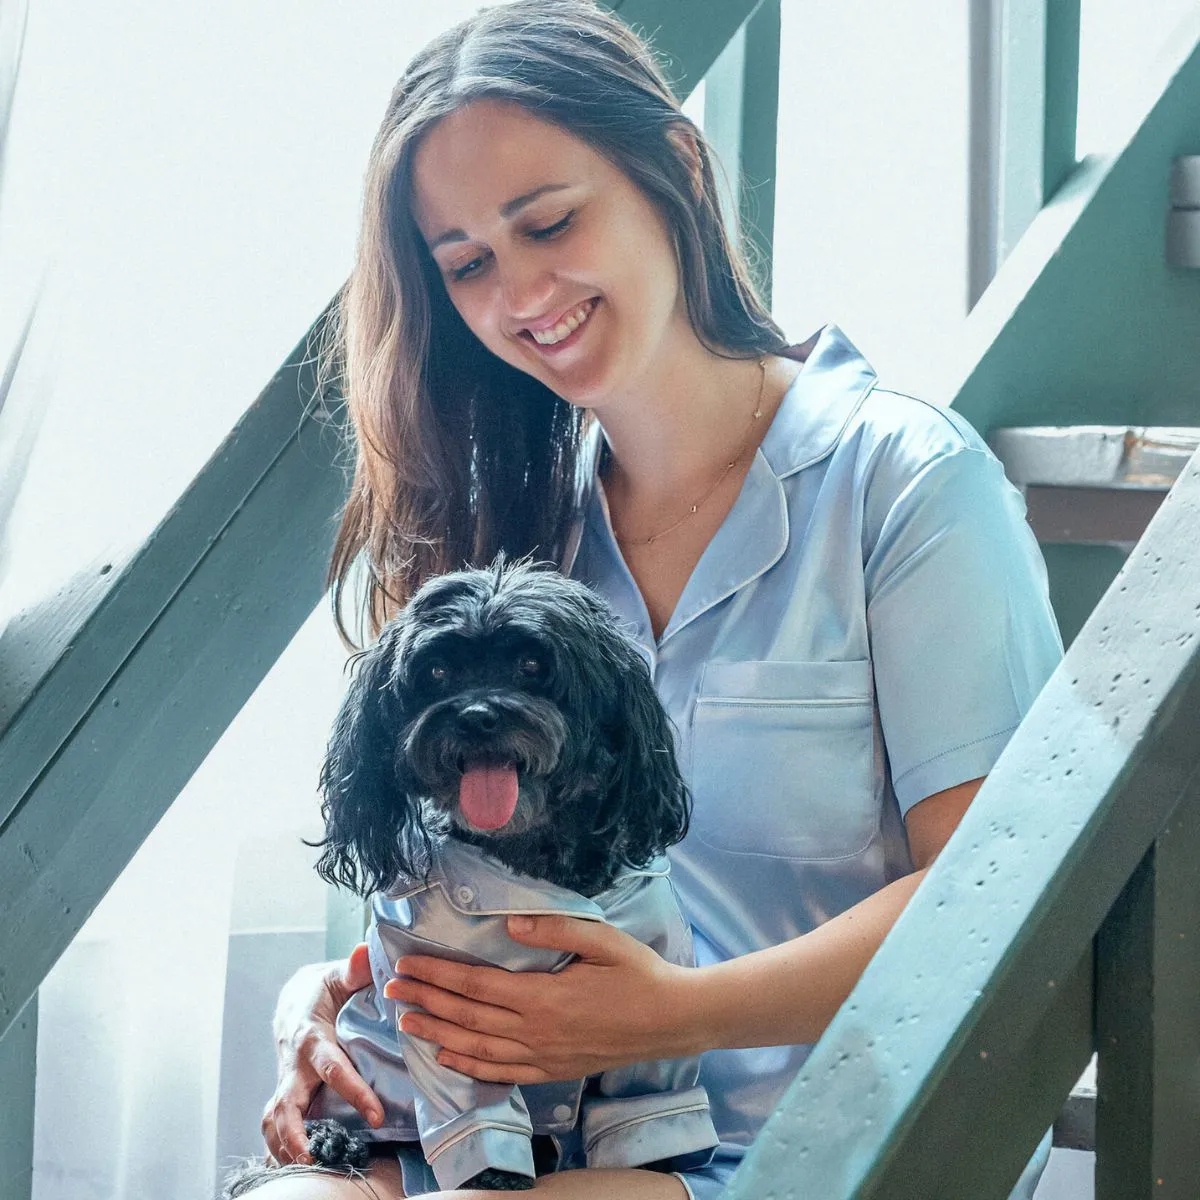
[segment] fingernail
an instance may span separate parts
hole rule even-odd
[[[377,1110],[372,1110],[368,1116],[369,1123],[374,1127],[379,1127],[383,1122],[383,1115],[381,1111]]]

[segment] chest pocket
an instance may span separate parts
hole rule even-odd
[[[826,860],[851,857],[866,848],[878,830],[879,812],[875,792],[874,712],[870,663],[864,660],[841,662],[763,662],[709,663],[703,675],[693,717],[690,781],[694,799],[693,834],[715,849],[793,859]]]

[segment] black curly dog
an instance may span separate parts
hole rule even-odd
[[[686,834],[691,801],[678,768],[673,735],[644,661],[604,601],[586,587],[543,565],[505,563],[502,555],[491,568],[452,572],[429,580],[363,655],[335,724],[321,778],[326,835],[317,869],[324,879],[365,896],[400,879],[423,877],[433,842],[451,836],[474,844],[515,871],[593,896],[610,886],[623,866],[643,867]],[[481,768],[516,771],[516,805],[501,827],[481,832],[461,812],[464,777]],[[362,1166],[368,1149],[334,1121],[309,1125],[312,1160],[327,1167]],[[487,1190],[531,1189],[532,1179],[489,1168],[462,1185]]]

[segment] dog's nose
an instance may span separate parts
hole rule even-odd
[[[458,714],[459,723],[461,728],[469,732],[486,734],[494,732],[499,722],[499,714],[492,706],[480,701],[474,701],[465,706]]]

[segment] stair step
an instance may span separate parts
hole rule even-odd
[[[1011,481],[1025,492],[1029,522],[1040,542],[1110,545],[1128,549],[1138,540],[1174,482],[1200,444],[1200,427],[1073,426],[1006,427],[993,430],[987,439]]]

